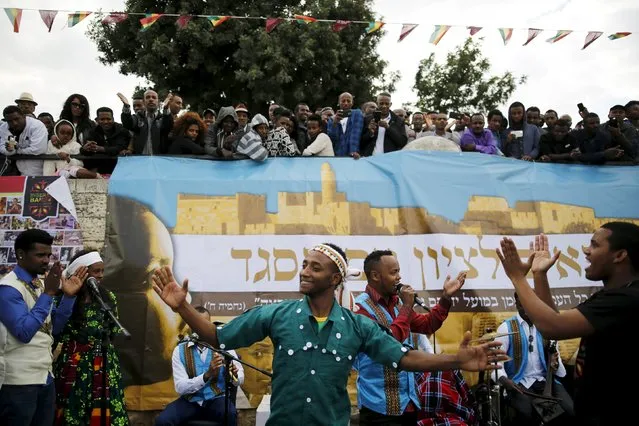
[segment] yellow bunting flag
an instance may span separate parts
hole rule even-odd
[[[4,9],[10,21],[12,26],[15,33],[18,33],[19,31],[22,15],[22,9],[12,8],[6,8]]]
[[[146,14],[145,18],[140,19],[140,22],[142,26],[141,31],[145,31],[159,19],[164,15],[162,14]]]
[[[380,30],[385,24],[384,22],[378,21],[372,21],[374,22],[370,22],[366,30],[367,34],[371,34]]]
[[[68,27],[71,28],[78,24],[90,15],[91,15],[92,12],[88,12],[84,11],[86,12],[76,12],[68,15]]]
[[[451,27],[452,26],[444,25],[435,25],[435,29],[431,35],[429,42],[432,44],[437,45]]]

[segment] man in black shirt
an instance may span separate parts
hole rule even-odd
[[[583,250],[586,260],[591,263],[585,270],[587,280],[603,282],[603,289],[576,307],[560,312],[556,310],[551,295],[546,274],[559,257],[560,253],[550,256],[547,239],[543,234],[536,238],[533,254],[526,264],[522,262],[513,241],[507,237],[503,239],[498,253],[506,273],[513,283],[526,312],[537,328],[545,338],[558,340],[582,337],[577,359],[575,409],[579,425],[592,426],[629,424],[636,415],[636,385],[639,381],[639,371],[636,367],[636,354],[631,348],[633,339],[639,328],[639,226],[622,222],[608,222],[597,230],[592,237],[589,246]],[[526,275],[531,268],[533,273],[535,287],[534,292],[527,282]]]
[[[578,147],[576,139],[570,132],[570,127],[567,121],[561,119],[554,122],[553,128],[541,136],[540,141],[540,156],[539,160],[543,162],[573,162],[573,156],[578,155]]]

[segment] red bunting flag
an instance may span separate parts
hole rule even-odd
[[[269,33],[273,31],[284,19],[282,18],[267,18],[266,23],[266,32]]]
[[[340,32],[351,24],[351,21],[345,20],[337,20],[332,26],[332,30],[335,32]]]
[[[44,23],[48,30],[48,32],[51,32],[51,29],[58,11],[52,10],[39,10],[40,15]]]
[[[117,24],[122,22],[126,20],[128,15],[125,13],[111,13],[104,18],[103,18],[101,22],[106,25],[111,24]]]
[[[587,35],[585,39],[584,45],[581,50],[587,49],[586,48],[595,41],[602,36],[603,32],[592,31],[587,34]]]
[[[398,42],[400,42],[408,36],[418,25],[419,24],[403,24],[402,27],[399,38]]]
[[[181,30],[185,28],[192,19],[194,17],[190,15],[180,15],[176,21],[176,26]]]
[[[479,32],[483,27],[469,26],[466,28],[469,29],[470,33],[470,36],[473,36]]]
[[[522,45],[525,46],[526,46],[542,32],[542,31],[543,30],[539,29],[530,28],[528,31],[528,36],[527,41]]]

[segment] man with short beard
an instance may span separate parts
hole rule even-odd
[[[113,171],[117,162],[117,156],[122,152],[126,150],[130,141],[131,133],[119,123],[114,122],[113,112],[110,108],[102,107],[97,110],[97,121],[98,125],[90,131],[86,142],[81,149],[81,154],[89,156],[96,154],[101,154],[113,157],[113,159],[85,160],[84,167],[90,170],[95,170],[101,174],[111,174]]]
[[[327,133],[331,139],[334,147],[335,156],[349,156],[359,158],[360,140],[364,126],[364,115],[362,111],[358,109],[353,109],[354,99],[350,93],[346,92],[339,95],[338,100],[339,108],[333,117],[328,119],[327,124]]]
[[[134,133],[135,137],[132,144],[132,152],[135,154],[150,155],[159,155],[168,153],[168,138],[173,126],[173,117],[168,106],[174,96],[170,93],[164,103],[164,111],[159,111],[159,102],[157,92],[148,89],[144,94],[144,100],[145,110],[131,114],[131,108],[129,102],[126,97],[120,93],[117,94],[123,104],[121,117],[122,125],[128,130]]]
[[[48,132],[44,124],[37,119],[26,116],[18,106],[12,105],[5,108],[3,112],[4,122],[0,123],[0,154],[10,157],[14,155],[39,155],[46,154],[48,141]],[[26,176],[41,176],[43,173],[43,160],[16,160],[16,166],[21,175]]]
[[[408,140],[405,127],[405,123],[394,114],[391,110],[392,103],[390,94],[383,92],[378,95],[377,102],[381,116],[379,120],[367,117],[365,124],[368,131],[362,137],[360,151],[360,155],[365,156],[378,155],[395,151],[400,150],[407,144]]]

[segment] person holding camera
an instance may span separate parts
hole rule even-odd
[[[343,92],[338,98],[339,108],[333,117],[328,119],[326,126],[326,131],[332,141],[336,156],[350,156],[355,158],[359,158],[360,141],[364,127],[364,115],[360,109],[353,109],[353,96],[347,92]]]
[[[387,93],[380,93],[377,97],[377,104],[379,109],[375,111],[372,117],[367,117],[365,123],[367,130],[362,136],[360,144],[360,156],[366,156],[376,155],[401,150],[408,142],[404,120],[402,120],[390,110],[392,104],[391,99],[391,95]],[[375,121],[374,125],[371,121]]]
[[[618,158],[618,161],[634,161],[639,152],[639,133],[633,125],[624,120],[625,116],[625,107],[621,105],[615,105],[610,110],[608,116],[610,120],[602,125],[602,129],[610,134],[612,139],[611,146],[623,149],[624,153],[622,157]]]

